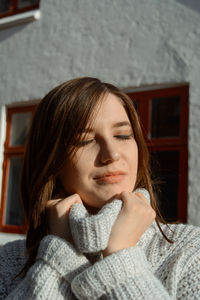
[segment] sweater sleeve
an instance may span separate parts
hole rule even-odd
[[[31,267],[24,278],[10,294],[5,298],[0,299],[12,300],[39,299],[54,299],[58,300],[63,299],[76,299],[71,290],[70,284],[72,280],[77,274],[90,266],[90,264],[85,256],[79,252],[70,244],[58,237],[49,235],[44,237],[40,244],[35,264]],[[3,289],[2,285],[0,289]]]
[[[189,256],[182,266],[182,275],[179,283],[178,284],[177,299],[200,299],[200,249],[196,249],[194,254]]]
[[[106,299],[113,300],[119,299],[123,300],[128,299],[151,299],[155,300],[162,299],[170,299],[169,294],[159,280],[154,275],[143,251],[138,245],[130,248],[124,249],[109,256],[91,266],[73,279],[71,286],[74,293],[78,299]]]

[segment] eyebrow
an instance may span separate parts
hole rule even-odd
[[[124,126],[128,126],[131,127],[131,124],[127,121],[121,121],[123,122],[118,122],[113,125],[113,126],[111,127],[116,128]]]
[[[124,121],[120,122],[114,123],[112,127],[115,128],[117,128],[125,126],[129,126],[131,129],[131,124],[127,121]],[[86,128],[81,132],[84,133],[92,133],[93,131],[94,130],[90,128]]]

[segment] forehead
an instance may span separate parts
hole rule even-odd
[[[93,125],[96,123],[100,121],[113,122],[118,122],[129,121],[129,119],[126,111],[123,104],[122,100],[120,99],[116,96],[110,93],[106,95],[105,95],[102,100],[100,104],[95,109],[94,114]]]

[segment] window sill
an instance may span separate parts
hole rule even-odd
[[[24,239],[25,237],[25,235],[17,234],[12,234],[10,233],[8,234],[0,232],[0,247],[9,242],[19,239]]]
[[[0,20],[0,29],[9,27],[25,23],[35,21],[40,19],[41,14],[39,9],[35,10],[34,10],[23,13],[21,13],[11,16],[5,17],[1,19]]]

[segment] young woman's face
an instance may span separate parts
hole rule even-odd
[[[138,150],[136,142],[133,136],[134,134],[127,114],[120,100],[114,94],[107,94],[103,100],[90,129],[86,129],[83,135],[86,133],[83,142],[81,142],[75,155],[72,160],[67,161],[60,175],[60,179],[63,186],[69,194],[78,193],[81,198],[86,205],[97,208],[101,207],[107,202],[120,195],[124,191],[132,192],[134,188],[136,180],[138,163]]]

